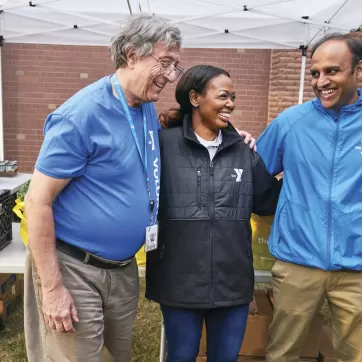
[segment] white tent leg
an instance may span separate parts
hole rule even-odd
[[[160,342],[160,351],[159,362],[165,362],[166,358],[166,342],[165,329],[163,321],[163,318],[162,321],[161,335]]]
[[[306,68],[307,52],[308,47],[309,31],[309,25],[308,23],[304,23],[304,42],[302,46],[300,48],[302,52],[301,75],[300,73],[300,84],[299,93],[298,104],[302,104],[303,102],[304,89],[305,73]]]
[[[300,82],[299,95],[298,104],[302,104],[303,102],[304,84],[305,77],[306,63],[306,49],[302,49],[302,60],[301,69]]]

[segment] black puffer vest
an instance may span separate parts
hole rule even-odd
[[[232,306],[246,304],[252,300],[254,283],[254,276],[252,259],[250,218],[253,211],[264,216],[275,212],[280,186],[275,178],[269,175],[260,157],[249,148],[231,125],[222,131],[223,139],[212,162],[207,149],[198,142],[193,130],[190,117],[185,117],[182,127],[166,129],[160,132],[161,162],[161,188],[159,214],[159,244],[157,250],[147,253],[146,282],[146,297],[164,305],[188,308],[207,308]]]

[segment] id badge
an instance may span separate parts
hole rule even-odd
[[[147,227],[146,228],[145,250],[147,252],[157,249],[158,245],[158,224],[154,224]]]

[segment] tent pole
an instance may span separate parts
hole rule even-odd
[[[301,47],[302,51],[302,60],[301,69],[300,82],[299,95],[298,104],[302,104],[303,103],[304,85],[305,76],[306,64],[307,53],[307,49],[306,45]]]
[[[127,0],[127,2],[130,14],[132,15],[133,13],[132,14],[132,9],[130,3],[130,2],[131,1]]]
[[[307,52],[308,47],[309,31],[309,27],[308,23],[304,23],[304,42],[302,46],[300,46],[300,48],[302,52],[302,62],[301,66],[300,83],[299,93],[298,104],[302,104],[303,102],[304,89],[305,73],[306,68]],[[306,16],[302,19],[307,20],[310,18]]]
[[[161,330],[160,347],[160,351],[159,362],[165,362],[166,358],[166,340],[165,329],[163,320],[162,318]]]

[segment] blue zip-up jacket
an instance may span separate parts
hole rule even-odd
[[[289,108],[280,114],[263,132],[257,142],[258,151],[270,173],[274,175],[284,171],[283,184],[274,221],[269,239],[269,249],[276,258],[293,263],[328,270],[348,269],[353,270],[362,270],[362,91],[358,90],[359,99],[353,104],[344,106],[335,111],[325,109],[317,99]]]

